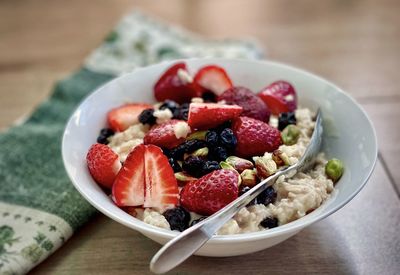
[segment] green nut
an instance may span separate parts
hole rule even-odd
[[[267,156],[262,156],[264,157],[257,157],[253,158],[255,161],[255,165],[257,173],[257,176],[262,179],[269,177],[277,171],[277,165],[273,159]]]
[[[246,186],[250,186],[251,187],[256,185],[257,183],[257,171],[254,169],[245,169],[240,175],[242,180],[242,184]]]
[[[192,177],[183,172],[178,172],[174,174],[176,179],[179,181],[183,182],[194,181],[192,180],[197,180],[197,178]]]
[[[227,163],[229,164],[236,170],[240,173],[246,169],[250,169],[254,168],[254,166],[252,162],[248,160],[234,156],[229,156],[226,160]]]
[[[278,165],[276,166],[281,166],[290,165],[289,156],[288,158],[287,154],[278,149],[272,153],[272,158],[275,162]]]
[[[295,145],[300,135],[300,129],[295,125],[291,125],[288,125],[281,133],[282,140],[285,145]]]
[[[198,149],[192,153],[190,154],[193,156],[202,157],[206,157],[208,155],[209,151],[210,150],[206,147],[204,147],[199,149]]]
[[[326,165],[325,168],[325,172],[328,178],[330,178],[333,182],[337,182],[343,174],[344,168],[343,162],[338,159],[334,158],[330,160],[329,160]]]
[[[222,161],[219,163],[221,168],[224,169],[235,170],[235,168],[229,164],[229,163],[225,161]]]
[[[187,140],[191,140],[195,139],[200,140],[205,140],[205,138],[207,131],[197,131],[189,135],[186,139]]]

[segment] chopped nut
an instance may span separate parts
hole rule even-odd
[[[205,147],[198,149],[192,153],[191,154],[192,156],[205,157],[208,155],[209,151],[210,150],[206,147]]]
[[[277,171],[277,166],[275,162],[271,157],[264,156],[262,157],[258,157],[254,158],[258,177],[263,179],[268,177],[273,174]]]
[[[272,153],[272,158],[275,162],[278,165],[276,166],[281,166],[290,165],[289,156],[288,158],[287,154],[278,149]]]
[[[256,169],[246,169],[239,175],[241,175],[242,183],[243,185],[251,187],[257,184],[257,173]]]
[[[282,140],[285,145],[295,145],[300,135],[300,129],[295,125],[289,124],[281,133]]]
[[[254,168],[254,166],[252,162],[248,160],[234,156],[231,156],[226,159],[226,162],[232,166],[236,170],[240,173],[246,169],[250,169]]]
[[[220,167],[223,169],[235,170],[233,166],[230,165],[230,164],[225,161],[221,161],[220,163]]]

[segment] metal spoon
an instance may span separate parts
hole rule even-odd
[[[294,170],[299,171],[303,171],[311,168],[320,149],[322,141],[322,118],[321,111],[318,109],[315,126],[310,143],[301,159],[295,164],[287,167],[281,170],[269,177],[265,179],[247,192],[220,210],[201,222],[189,228],[171,240],[160,249],[150,262],[150,270],[155,273],[165,273],[177,266],[188,258],[200,248],[230,219],[242,208],[244,207],[263,191],[274,183],[279,176],[284,175]]]

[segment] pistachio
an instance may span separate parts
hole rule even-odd
[[[195,139],[200,140],[205,140],[205,138],[207,131],[198,131],[194,132],[187,137],[186,140],[191,140]]]
[[[209,151],[210,150],[206,147],[205,147],[198,149],[192,153],[191,154],[192,156],[205,157],[208,155]]]
[[[278,149],[272,153],[272,159],[274,160],[278,167],[281,166],[290,165],[289,156],[288,158],[287,154]]]
[[[277,166],[274,160],[269,156],[264,156],[262,157],[258,157],[254,158],[258,177],[262,179],[266,178],[273,174],[277,171]]]
[[[257,184],[257,173],[256,169],[244,169],[240,175],[242,180],[242,183],[243,185],[251,187]]]
[[[226,160],[227,163],[229,164],[236,170],[240,173],[246,169],[250,169],[254,168],[254,166],[252,162],[248,160],[234,156],[229,156]]]
[[[219,163],[221,168],[224,169],[235,170],[235,168],[229,164],[229,163],[225,161],[222,161]]]
[[[342,175],[344,170],[344,166],[342,162],[338,159],[334,158],[330,160],[329,160],[326,165],[325,168],[325,172],[328,178],[330,178],[333,182],[337,182],[340,178]]]
[[[291,124],[286,127],[285,128],[281,133],[282,140],[285,145],[295,145],[300,135],[300,129],[295,125],[294,125]]]
[[[179,181],[183,182],[194,181],[192,180],[197,180],[197,178],[192,177],[187,174],[183,172],[178,172],[174,174],[176,179]]]

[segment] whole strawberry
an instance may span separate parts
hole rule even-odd
[[[224,100],[226,104],[235,104],[241,106],[243,109],[241,116],[245,116],[257,119],[265,122],[269,122],[270,113],[269,109],[261,99],[255,94],[250,90],[244,87],[237,86],[229,89],[224,92],[218,97],[218,101]]]
[[[111,188],[114,180],[117,174],[121,167],[121,164],[118,156],[111,148],[106,145],[97,143],[91,146],[87,154],[86,158],[89,171],[95,181],[104,187]]]
[[[181,196],[180,201],[182,206],[188,210],[199,214],[208,216],[213,214],[234,200],[238,197],[238,186],[240,175],[235,170],[225,169],[221,169],[212,172],[195,181],[192,181],[185,185],[181,192]]]
[[[297,95],[295,90],[293,86],[289,83],[285,81],[276,81],[266,87],[258,94],[274,115],[279,115],[280,113],[293,112],[297,107]]]
[[[277,149],[282,143],[281,139],[281,135],[278,129],[274,128],[263,122],[259,120],[247,117],[239,117],[233,121],[232,128],[233,132],[237,139],[236,151],[236,155],[242,157],[249,157],[253,156],[262,155],[266,152],[271,152]]]
[[[182,128],[187,128],[188,131],[190,131],[189,127],[185,121],[173,119],[169,121],[162,124],[153,126],[149,132],[145,134],[144,140],[144,144],[151,144],[156,145],[160,147],[170,149],[184,142],[186,136],[177,136],[177,132],[175,127],[178,123],[182,124]]]

